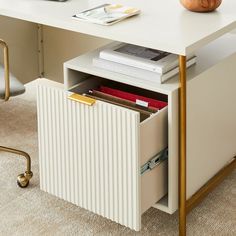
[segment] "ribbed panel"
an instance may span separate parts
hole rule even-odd
[[[68,93],[60,89],[38,85],[38,116],[39,138],[40,180],[41,189],[75,204],[133,229],[140,230],[140,184],[138,148],[139,126],[139,117],[138,113],[109,104],[97,101],[95,105],[91,107],[80,103],[71,101],[67,99]]]

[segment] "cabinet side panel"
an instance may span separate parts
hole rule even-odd
[[[178,90],[173,91],[168,97],[169,110],[168,111],[168,126],[169,132],[168,143],[169,147],[168,154],[169,154],[168,161],[168,203],[169,213],[174,213],[178,208],[178,187],[179,181],[178,177],[179,169],[179,107]]]
[[[130,110],[97,101],[93,106],[89,106],[73,101],[67,99],[68,93],[61,89],[38,85],[38,91],[39,121],[40,165],[41,189],[91,211],[135,230],[140,230],[141,226],[140,199],[139,147],[139,114]]]
[[[235,107],[236,101],[236,53],[214,66],[188,83],[187,92],[187,176],[187,195],[188,199],[192,195],[212,177],[236,154],[236,111]]]
[[[178,208],[178,175],[179,153],[179,120],[178,116],[179,112],[178,111],[178,89],[169,94],[168,97],[168,195],[163,198],[152,207],[154,207],[170,214],[173,214]]]

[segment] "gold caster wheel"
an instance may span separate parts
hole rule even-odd
[[[26,188],[29,184],[29,182],[33,175],[33,172],[29,171],[31,172],[27,172],[27,171],[23,174],[18,175],[17,180],[17,185],[22,188]]]
[[[31,170],[31,159],[28,153],[25,152],[20,150],[15,149],[2,146],[0,146],[0,151],[16,154],[21,156],[25,157],[27,163],[27,167],[25,173],[18,175],[17,180],[17,185],[22,188],[26,188],[29,184],[29,182],[33,175],[33,172]]]

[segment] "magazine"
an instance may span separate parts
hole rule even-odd
[[[73,18],[88,21],[94,23],[105,25],[110,25],[120,21],[128,17],[139,14],[141,10],[131,7],[129,7],[118,4],[104,4],[81,12],[73,16]]]

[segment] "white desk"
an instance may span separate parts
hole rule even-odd
[[[179,1],[165,0],[167,1],[157,0],[142,1],[122,0],[118,2],[140,8],[142,12],[140,16],[135,17],[110,27],[100,26],[72,20],[71,16],[80,10],[85,9],[107,1],[89,0],[71,0],[64,3],[60,3],[51,1],[37,0],[13,0],[9,1],[5,0],[0,0],[0,14],[2,15],[51,26],[109,39],[148,47],[170,52],[177,54],[184,55],[204,45],[236,27],[235,16],[236,3],[233,0],[224,2],[217,12],[206,14],[191,13],[181,7]]]
[[[143,46],[161,50],[185,56],[189,53],[197,50],[226,33],[236,28],[236,18],[235,14],[236,6],[236,2],[233,0],[224,1],[218,11],[207,14],[202,14],[189,12],[180,6],[179,2],[170,0],[162,1],[150,0],[148,3],[144,1],[118,1],[122,3],[140,8],[142,12],[141,16],[134,17],[110,27],[100,26],[70,19],[72,15],[81,10],[98,4],[105,1],[99,1],[73,0],[63,3],[35,0],[23,0],[19,1],[15,0],[0,0],[0,15],[7,16],[47,25],[104,38]],[[181,93],[181,114],[180,118],[182,122],[180,127],[181,133],[181,148],[182,152],[181,157],[182,163],[185,165],[186,138],[185,133],[186,126],[185,117],[186,108],[185,104],[186,94],[185,86],[186,78],[184,73],[185,69],[184,63],[181,69],[182,73],[180,89]],[[180,188],[182,206],[180,206],[181,210],[181,232],[184,236],[185,214],[186,207],[185,194],[185,183]],[[162,92],[167,90],[176,91],[176,82],[173,86],[170,81],[170,86],[166,85],[153,86],[149,85],[150,90]],[[233,57],[229,57],[229,61],[222,59],[223,65],[213,69],[213,76],[217,73],[220,68],[226,68],[225,65],[232,62]],[[202,77],[199,84],[191,84],[190,91],[194,91],[193,87],[201,87],[204,83],[204,77]],[[178,200],[176,196],[175,200],[168,199],[171,208],[170,213],[175,207]],[[176,180],[176,186],[172,190],[177,188],[178,182],[176,178],[177,166],[174,175],[171,171],[171,178]],[[185,176],[184,166],[181,165],[181,173],[184,174],[180,179],[185,180]],[[140,230],[139,218],[133,227]],[[206,88],[211,88],[212,81],[206,82]],[[198,131],[191,126],[190,130],[196,132]],[[208,78],[212,77],[208,71]],[[194,120],[194,115],[190,117]],[[196,99],[197,94],[193,95]],[[177,110],[177,105],[174,109]],[[168,205],[166,210],[168,212]],[[175,96],[179,94],[175,93]],[[213,160],[209,158],[209,161]]]

